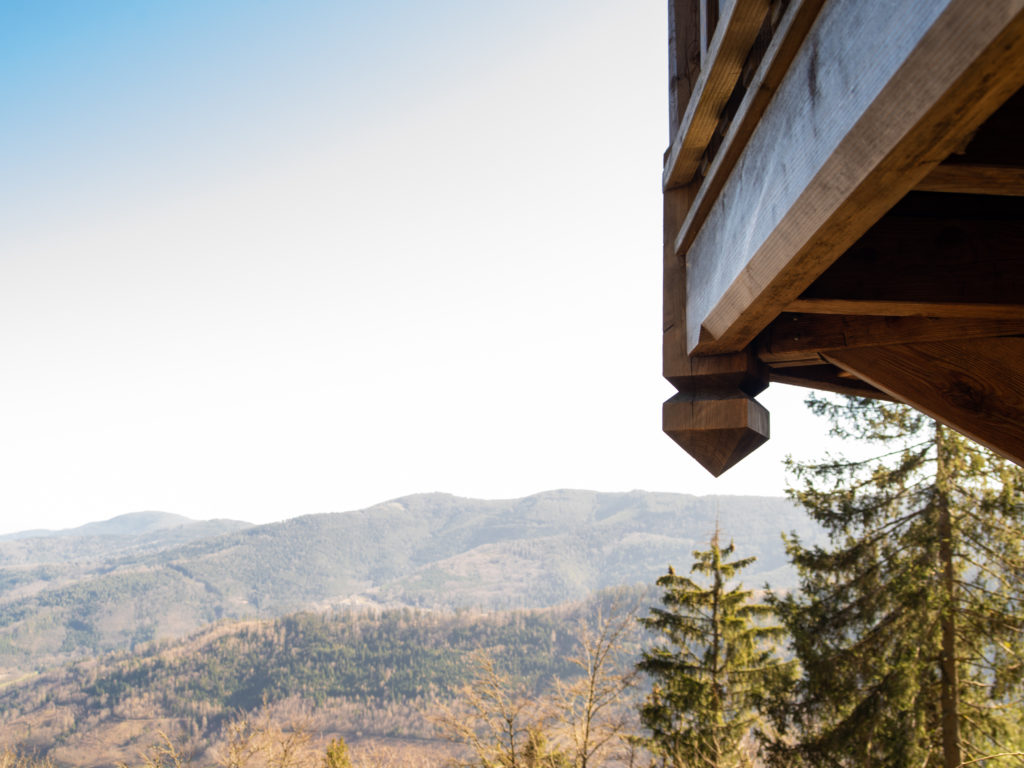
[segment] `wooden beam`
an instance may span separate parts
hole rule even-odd
[[[959,163],[943,163],[938,166],[914,188],[920,191],[990,195],[1024,196],[1024,167]]]
[[[823,299],[809,298],[794,300],[785,306],[785,312],[836,315],[865,315],[934,318],[958,318],[1000,320],[1024,320],[1024,304],[992,304],[953,302],[936,302],[895,300]]]
[[[701,63],[701,71],[678,129],[674,135],[665,166],[663,177],[663,188],[668,189],[688,183],[693,179],[703,154],[713,134],[722,111],[740,76],[745,59],[758,33],[769,7],[769,0],[723,0],[717,27],[708,47],[707,56]]]
[[[803,361],[821,353],[839,349],[904,343],[1018,335],[1024,335],[1024,319],[1013,321],[998,320],[944,319],[928,317],[854,316],[784,313],[769,326],[758,349],[759,360],[773,366]]]
[[[910,0],[895,4],[874,0],[832,0],[824,6],[686,256],[688,280],[686,307],[689,351],[708,355],[742,349],[891,206],[909,191],[1024,83],[1024,0]]]
[[[895,401],[894,397],[851,375],[846,375],[830,364],[799,367],[790,367],[770,370],[770,382],[805,387],[852,396]]]
[[[779,85],[825,0],[791,0],[780,22],[712,161],[707,170],[685,219],[677,230],[675,245],[677,253],[685,253],[706,217],[763,113]],[[667,188],[672,182],[670,164],[666,163],[662,186]]]
[[[851,373],[1019,464],[1024,465],[1024,370],[1019,363],[1024,357],[1024,337],[934,342],[842,350],[826,355],[827,359]]]
[[[709,0],[699,0],[700,9],[699,18],[699,43],[700,59],[702,64],[708,60],[708,51],[713,31],[710,24]]]

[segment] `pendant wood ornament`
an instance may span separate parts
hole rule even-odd
[[[693,359],[695,376],[673,377],[672,383],[681,391],[663,404],[663,431],[714,476],[719,476],[769,439],[770,433],[769,412],[753,398],[768,385],[766,371],[753,354],[745,353]]]

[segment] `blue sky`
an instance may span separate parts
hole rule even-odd
[[[673,392],[660,378],[660,163],[667,140],[664,3],[659,0],[489,3],[455,2],[35,2],[0,4],[0,143],[0,466],[0,530],[67,526],[143,509],[261,521],[356,508],[407,493],[438,490],[493,499],[560,487],[705,493],[782,493],[781,455],[813,446],[823,432],[799,406],[804,393],[775,385],[761,399],[773,412],[775,438],[742,465],[714,481],[660,433],[660,403]]]

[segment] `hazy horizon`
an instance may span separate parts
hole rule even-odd
[[[195,518],[228,517],[259,522],[315,512],[356,508],[436,487],[469,497],[514,498],[545,488],[650,488],[706,494],[781,495],[784,454],[818,449],[826,432],[799,406],[805,392],[774,384],[759,400],[772,412],[774,436],[768,444],[716,481],[660,432],[660,404],[675,391],[660,377],[661,155],[668,142],[664,3],[565,0],[492,6],[465,2],[356,4],[309,0],[299,3],[80,4],[64,2],[6,5],[0,12],[5,105],[0,222],[0,425],[3,429],[0,530],[68,527],[141,509],[162,509]]]

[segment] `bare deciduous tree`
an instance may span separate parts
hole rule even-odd
[[[608,618],[599,609],[593,623],[580,620],[577,652],[568,659],[582,673],[574,682],[557,682],[553,703],[560,737],[568,742],[573,768],[595,768],[610,764],[632,764],[629,755],[637,749],[628,744],[627,735],[636,730],[636,710],[632,702],[626,700],[637,676],[631,659],[625,658],[624,643],[635,627],[635,612],[612,609]]]

